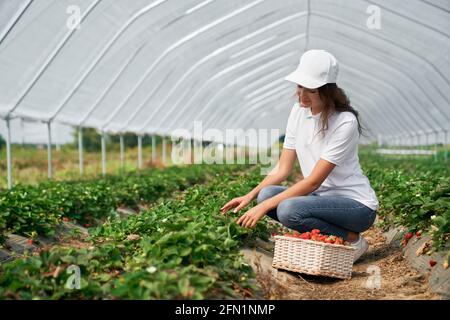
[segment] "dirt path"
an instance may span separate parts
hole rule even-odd
[[[268,299],[293,299],[297,300],[304,299],[406,299],[410,300],[419,299],[441,299],[441,297],[430,290],[428,286],[428,277],[421,275],[410,267],[402,255],[401,249],[388,244],[382,234],[374,227],[363,233],[370,245],[369,249],[358,262],[354,264],[351,280],[341,280],[323,277],[312,276],[274,269],[271,265],[273,254],[271,250],[273,243],[258,242],[257,249],[244,249],[243,254],[257,272],[257,280],[262,290],[253,298]]]

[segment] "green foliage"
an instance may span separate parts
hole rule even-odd
[[[0,265],[0,299],[206,299],[226,296],[239,297],[238,292],[253,289],[253,271],[237,250],[257,237],[267,239],[271,231],[264,217],[253,230],[240,227],[234,222],[242,213],[221,215],[219,209],[229,199],[246,193],[262,180],[258,166],[248,170],[248,166],[208,166],[204,165],[151,171],[140,176],[113,177],[81,183],[43,184],[33,190],[16,192],[13,196],[5,198],[11,205],[2,207],[0,212],[11,212],[3,221],[10,230],[35,231],[51,231],[62,216],[68,216],[81,221],[90,217],[104,217],[118,205],[134,206],[138,203],[164,197],[151,208],[123,220],[111,216],[100,226],[91,229],[86,248],[69,248],[58,246],[40,251],[39,255],[16,260]],[[437,249],[448,249],[450,198],[449,170],[445,164],[426,161],[395,161],[374,155],[363,153],[360,157],[363,168],[378,196],[381,207],[378,213],[383,226],[403,225],[411,229],[430,233]],[[65,285],[69,276],[66,271],[71,264],[79,265],[82,277],[80,290],[67,289]],[[52,215],[38,215],[44,206]],[[185,191],[174,195],[173,191],[181,189]],[[46,194],[55,195],[51,200]],[[62,213],[57,212],[62,204]],[[35,226],[28,230],[29,223]]]
[[[261,179],[259,167],[243,174],[244,166],[208,166],[209,170],[214,170],[214,179],[205,184],[192,186],[185,191],[183,196],[161,202],[153,208],[124,220],[113,219],[101,226],[92,230],[90,238],[93,244],[89,248],[71,249],[57,247],[41,251],[39,255],[6,263],[0,267],[0,298],[25,299],[66,299],[70,298],[83,299],[198,299],[209,298],[219,295],[237,296],[237,292],[255,288],[251,281],[253,275],[251,267],[244,261],[238,250],[242,243],[256,236],[268,236],[269,232],[263,219],[255,229],[242,228],[235,223],[236,215],[221,215],[219,209],[229,199],[252,189]],[[66,270],[70,264],[79,265],[82,277],[80,290],[66,289],[64,285],[68,278]],[[135,236],[131,241],[130,234]]]
[[[153,202],[159,198],[169,196],[174,190],[183,190],[192,184],[203,181],[213,169],[206,166],[192,166],[190,167],[172,167],[165,170],[154,169],[120,176],[108,176],[104,178],[77,182],[61,182],[49,181],[36,186],[18,185],[11,190],[0,193],[0,234],[4,235],[6,231],[27,236],[34,236],[39,235],[50,236],[54,234],[56,226],[60,224],[63,217],[83,223],[91,224],[97,219],[105,217],[120,206],[136,208],[138,204]]]
[[[430,234],[433,239],[433,244],[436,249],[449,249],[450,224],[450,171],[447,163],[424,160],[398,160],[385,158],[374,155],[362,155],[361,160],[364,170],[377,194],[380,204],[379,215],[382,219],[381,227],[387,227],[393,225],[406,227],[411,231],[421,230]]]

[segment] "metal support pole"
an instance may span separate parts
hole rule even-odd
[[[166,139],[167,138],[163,137],[162,144],[162,161],[165,166],[166,164]]]
[[[204,159],[203,158],[203,145],[202,140],[197,140],[193,139],[192,141],[194,145],[193,153],[194,155],[193,163],[195,164],[199,164],[203,163]]]
[[[119,136],[120,144],[120,166],[121,170],[124,170],[125,158],[124,160],[125,155],[124,138],[122,134]]]
[[[420,137],[419,133],[416,133],[417,141],[415,148],[415,149],[419,151],[420,149]],[[416,153],[416,158],[419,158],[420,157],[417,151]]]
[[[447,164],[448,160],[448,135],[447,137],[448,132],[446,129],[444,132],[444,160]]]
[[[435,155],[434,157],[436,163],[438,159],[438,150],[437,145],[438,137],[438,133],[436,130],[435,135],[435,139],[434,146]]]
[[[138,169],[140,170],[142,167],[142,135],[138,135]]]
[[[407,140],[408,149],[411,150],[412,156],[414,159],[416,155],[413,152],[414,136],[414,134],[412,133],[408,135],[408,142]]]
[[[106,174],[106,135],[103,131],[101,134],[101,143],[102,161],[102,175],[105,176]]]
[[[78,129],[78,143],[79,161],[79,167],[80,175],[83,175],[84,171],[83,146],[83,131],[82,133],[83,128],[80,126]]]
[[[48,179],[52,179],[52,147],[51,128],[51,121],[47,122],[48,140],[48,144],[47,148],[48,154]]]
[[[156,158],[156,144],[155,137],[156,136],[152,135],[151,140],[152,147],[151,148],[151,158],[153,163],[155,162]]]
[[[421,150],[425,150],[426,152],[427,148],[427,134],[425,133],[424,132],[421,136]],[[423,135],[424,139],[422,141],[422,137]]]
[[[7,185],[8,189],[12,189],[12,164],[11,157],[12,159],[11,150],[11,138],[10,123],[10,119],[8,118],[6,119],[7,131],[7,139],[6,143],[7,155]]]

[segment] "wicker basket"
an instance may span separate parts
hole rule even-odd
[[[302,273],[313,275],[320,275],[344,279],[350,279],[352,271],[354,252],[355,248],[349,246],[330,244],[315,241],[283,236],[275,236],[275,249],[272,267]]]

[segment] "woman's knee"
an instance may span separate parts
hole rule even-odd
[[[270,185],[261,189],[257,197],[257,202],[258,204],[274,196],[279,193],[280,193],[280,187],[282,186]]]
[[[376,218],[377,212],[373,210],[371,210],[370,214],[369,214],[366,222],[362,226],[358,232],[363,232],[369,229],[374,223]]]
[[[298,224],[298,219],[301,215],[300,209],[297,204],[296,205],[295,199],[285,199],[278,204],[277,209],[277,216],[280,222],[284,225],[288,227],[293,225]]]

